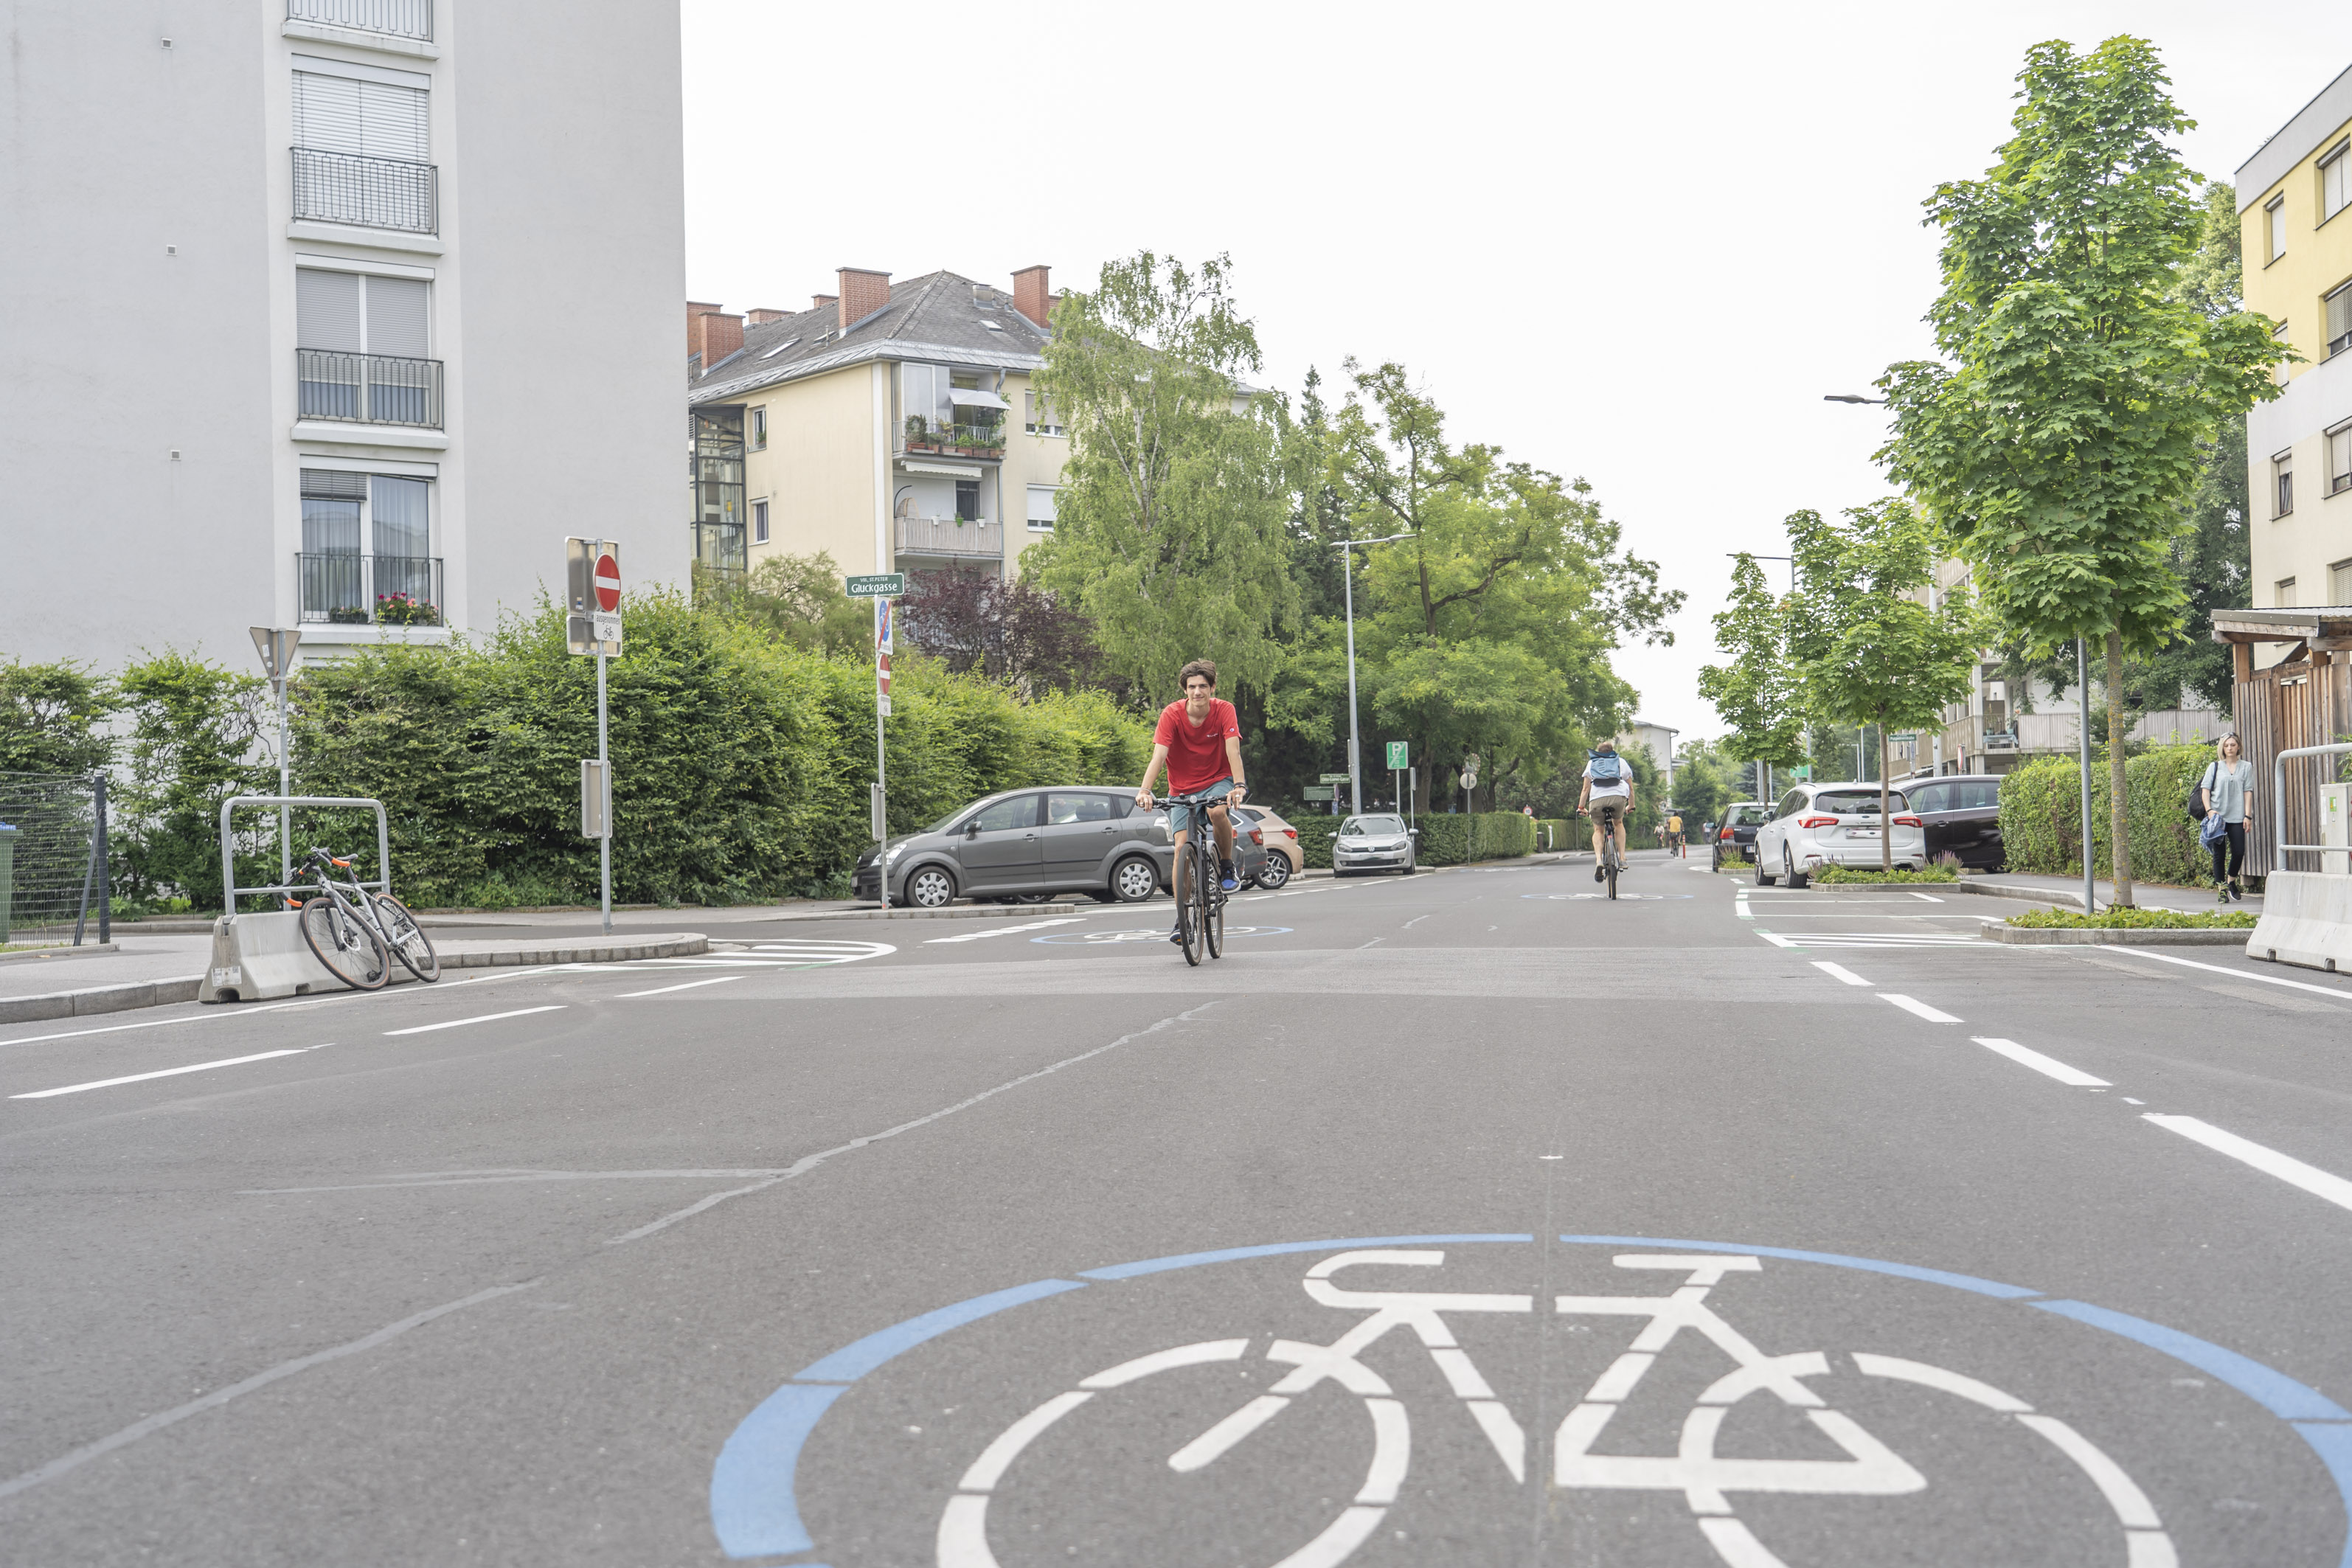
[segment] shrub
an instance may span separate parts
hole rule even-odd
[[[1827,866],[1813,873],[1811,880],[1825,884],[1846,883],[1949,883],[1957,880],[1956,872],[1948,866],[1937,864],[1921,870],[1897,868],[1890,870],[1843,866]]]
[[[1533,852],[1536,837],[1534,820],[1517,813],[1482,813],[1478,814],[1425,815],[1418,818],[1421,834],[1417,854],[1418,864],[1433,866],[1460,865],[1480,860],[1523,856]]]
[[[2257,915],[2245,910],[2184,911],[2141,908],[2121,908],[2086,915],[2081,911],[2039,909],[2009,917],[2007,923],[2011,926],[2042,929],[2250,929],[2257,923]]]
[[[2157,883],[2199,886],[2210,881],[2210,855],[2198,841],[2198,826],[2188,818],[2183,806],[2189,788],[2213,756],[2210,746],[2158,746],[2126,761],[2126,818],[2134,879]],[[2004,778],[2000,793],[2000,822],[2008,868],[2018,871],[2080,875],[2080,773],[2074,760],[2050,757],[2028,764]],[[2094,858],[2102,874],[2110,869],[2109,784],[2106,767],[2095,762],[2092,784]]]

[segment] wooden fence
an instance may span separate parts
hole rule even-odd
[[[2258,875],[2273,870],[2282,826],[2289,843],[2315,843],[2318,837],[2317,785],[2336,777],[2336,759],[2298,759],[2287,763],[2284,802],[2269,801],[2274,759],[2281,751],[2352,740],[2352,668],[2343,653],[2319,655],[2320,663],[2308,654],[2295,661],[2249,673],[2242,663],[2232,689],[2235,725],[2245,758],[2255,765],[2256,799],[2248,826],[2247,868]],[[2291,854],[2287,869],[2320,869],[2315,854]]]

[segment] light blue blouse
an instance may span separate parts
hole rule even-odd
[[[2200,782],[2207,792],[2207,810],[2220,809],[2226,822],[2241,825],[2244,820],[2247,802],[2253,782],[2253,767],[2250,762],[2242,759],[2231,765],[2217,761],[2210,764]]]

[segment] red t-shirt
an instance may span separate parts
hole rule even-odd
[[[1206,721],[1196,726],[1188,719],[1186,702],[1181,700],[1169,704],[1160,715],[1155,733],[1155,744],[1168,746],[1169,787],[1172,794],[1182,795],[1194,793],[1231,775],[1225,754],[1225,741],[1239,736],[1237,716],[1231,703],[1213,698]]]

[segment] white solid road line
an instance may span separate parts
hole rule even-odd
[[[1041,920],[992,927],[989,929],[962,934],[926,940],[926,945],[966,942],[1010,933],[1081,922],[1086,917],[1081,916]]]
[[[447,1028],[562,1009],[564,1005],[543,1005],[383,1032],[387,1037],[436,1031]]]
[[[614,999],[630,999],[662,994],[691,988],[726,983],[746,977],[741,975],[729,975],[694,981],[633,993],[620,994]]]
[[[1838,964],[1824,961],[1812,961],[1814,966],[1844,984],[1852,986],[1869,987],[1873,984]]]
[[[320,1047],[297,1047],[275,1050],[231,1058],[226,1058],[139,1074],[87,1082],[44,1090],[14,1095],[9,1098],[18,1100],[43,1099],[164,1078],[299,1054]]]
[[[1943,902],[1943,899],[1914,891],[1908,895],[1915,899],[1931,902]]]
[[[2147,1112],[2144,1120],[2232,1158],[2346,1209],[2352,1210],[2352,1182],[2191,1117]]]
[[[2207,963],[2154,952],[2145,947],[2101,944],[2103,951],[2118,952],[2132,955],[2282,986],[2302,990],[2330,997],[2341,1002],[2352,1003],[2352,992],[2254,973],[2250,971]]]
[[[1880,997],[1929,1022],[1942,1024],[1956,1024],[1961,1022],[1959,1018],[1943,1012],[1907,995],[1889,993],[1879,993]]]
[[[1973,1037],[1974,1042],[2030,1068],[2070,1086],[2106,1088],[2112,1086],[2109,1081],[2094,1076],[2011,1040],[2003,1038]]]

